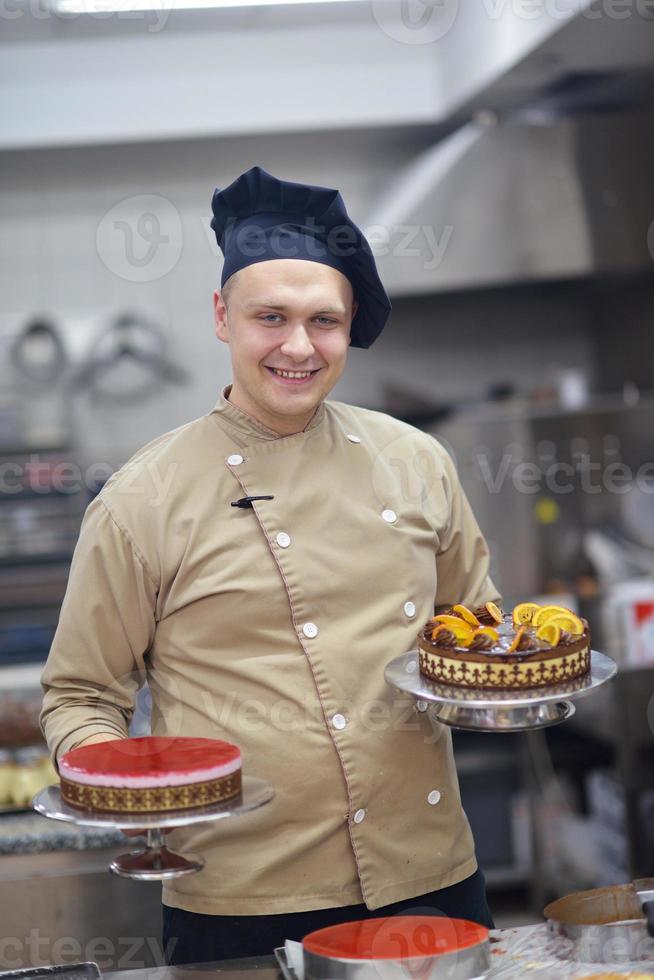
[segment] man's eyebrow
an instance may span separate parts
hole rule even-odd
[[[264,306],[275,309],[282,310],[285,308],[283,305],[277,304],[274,301],[263,298],[261,299],[253,299],[244,301],[243,306],[248,308],[260,306]]]
[[[246,300],[243,304],[244,308],[265,307],[271,309],[282,311],[286,310],[287,306],[275,302],[266,298],[256,299]],[[330,313],[343,315],[347,312],[343,306],[326,305],[318,308],[313,312],[318,313]]]

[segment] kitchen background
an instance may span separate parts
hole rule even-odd
[[[23,937],[27,920],[46,936],[111,937],[106,966],[156,963],[156,949],[140,950],[138,962],[120,961],[120,936],[158,936],[158,887],[117,880],[104,870],[120,837],[62,830],[27,811],[35,787],[52,779],[36,727],[40,671],[52,637],[83,509],[108,475],[150,438],[210,410],[230,376],[228,351],[213,335],[211,295],[219,282],[221,258],[209,227],[211,192],[254,164],[290,179],[339,187],[356,223],[369,230],[394,307],[390,324],[370,351],[355,350],[332,397],[403,417],[446,440],[493,552],[494,574],[508,602],[549,594],[589,616],[596,646],[621,662],[619,680],[584,703],[565,725],[530,735],[455,735],[462,790],[498,921],[538,920],[547,897],[654,873],[654,414],[652,363],[654,272],[654,3],[553,4],[448,2],[418,10],[383,0],[189,10],[164,6],[86,12],[22,0],[2,9],[0,135],[0,735],[0,866],[4,936]],[[34,963],[34,948],[25,939],[0,954],[0,968]],[[517,467],[526,463],[539,467],[529,490],[520,484]],[[146,697],[135,724],[147,724]]]

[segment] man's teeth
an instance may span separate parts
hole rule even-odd
[[[299,372],[284,371],[277,369],[272,369],[274,373],[280,376],[288,378],[302,378],[307,377],[313,373],[311,371]]]

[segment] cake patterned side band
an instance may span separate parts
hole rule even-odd
[[[61,794],[64,801],[76,807],[97,811],[120,813],[150,813],[193,808],[220,803],[236,796],[241,792],[241,770],[211,781],[179,786],[134,789],[130,788],[104,787],[78,784],[61,777]]]
[[[590,669],[590,649],[589,645],[578,652],[547,660],[510,664],[476,663],[432,653],[420,647],[419,652],[420,671],[437,682],[448,685],[509,690],[528,689],[561,683],[587,674]]]

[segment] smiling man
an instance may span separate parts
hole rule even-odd
[[[333,189],[280,181],[256,166],[213,197],[213,227],[225,258],[220,288],[213,295],[217,339],[229,345],[233,377],[211,412],[152,441],[113,476],[85,514],[57,632],[43,676],[42,726],[55,761],[72,746],[127,736],[137,689],[146,676],[152,692],[152,734],[224,738],[242,748],[244,773],[268,779],[277,791],[274,801],[253,815],[177,829],[168,836],[171,850],[201,852],[206,862],[202,872],[164,882],[164,943],[174,964],[270,953],[275,946],[327,924],[417,909],[491,924],[483,882],[459,794],[449,730],[430,718],[425,705],[395,691],[383,680],[386,663],[414,646],[418,631],[438,606],[462,602],[474,607],[498,596],[488,574],[489,552],[466,500],[449,456],[431,436],[386,415],[326,399],[345,368],[349,347],[369,348],[384,327],[390,308],[368,244]],[[161,474],[172,475],[165,497],[160,496]]]
[[[289,258],[270,260],[247,267],[231,276],[228,287],[213,294],[217,337],[230,345],[233,381],[229,398],[232,403],[284,436],[301,431],[310,420],[316,408],[332,389],[344,370],[350,341],[350,325],[357,308],[350,282],[343,274],[328,266],[305,260]]]

